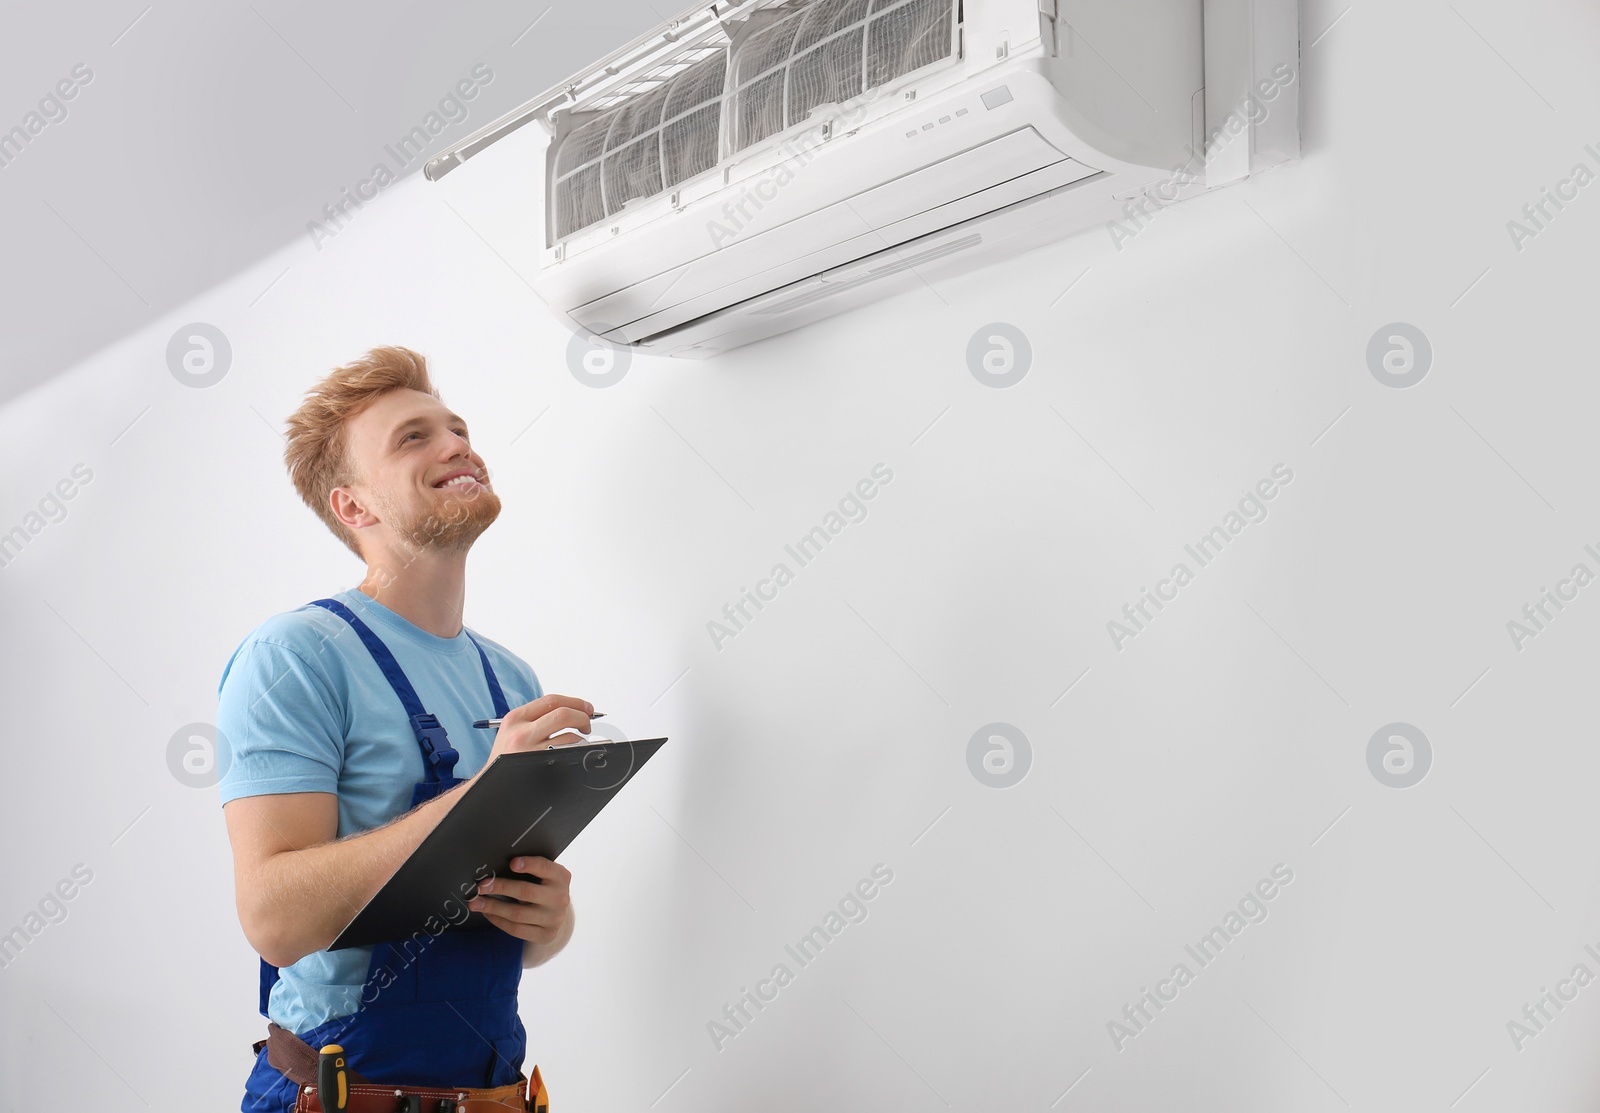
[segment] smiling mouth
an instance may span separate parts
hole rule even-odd
[[[432,488],[436,490],[471,490],[484,485],[471,476],[461,476]]]

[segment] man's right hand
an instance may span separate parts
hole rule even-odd
[[[509,710],[498,729],[484,769],[500,754],[538,750],[552,746],[552,736],[563,729],[574,729],[587,735],[592,728],[590,716],[593,712],[593,703],[568,696],[551,694]],[[578,741],[569,735],[563,741]]]

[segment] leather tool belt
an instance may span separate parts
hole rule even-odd
[[[549,1099],[536,1064],[530,1077],[496,1088],[455,1088],[419,1087],[371,1082],[352,1069],[346,1069],[348,1084],[347,1113],[504,1113],[508,1108],[523,1113],[549,1113]],[[274,1023],[269,1023],[269,1038],[253,1045],[257,1055],[264,1044],[267,1048],[268,1062],[299,1086],[295,1113],[324,1113],[317,1089],[318,1052],[292,1033]]]

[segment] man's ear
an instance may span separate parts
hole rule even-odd
[[[335,487],[330,492],[330,506],[336,518],[349,528],[356,529],[376,524],[379,520],[368,507],[362,496],[353,487]]]

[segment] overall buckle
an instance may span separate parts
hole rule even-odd
[[[410,716],[411,724],[430,770],[430,780],[449,781],[454,775],[453,771],[459,755],[449,742],[446,730],[433,714],[424,712]]]

